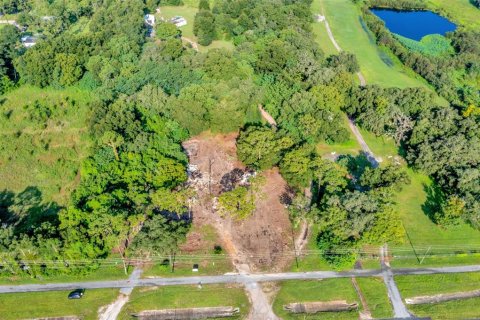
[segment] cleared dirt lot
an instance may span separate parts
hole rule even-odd
[[[245,166],[237,160],[235,141],[237,134],[215,135],[205,133],[186,141],[183,145],[189,155],[191,168],[190,183],[197,193],[197,198],[192,207],[194,224],[204,225],[209,224],[214,226],[223,242],[222,246],[231,256],[239,271],[253,271],[265,269],[273,270],[279,270],[290,264],[293,258],[291,226],[286,208],[280,203],[280,196],[285,192],[286,184],[276,168],[262,173],[266,181],[257,193],[256,210],[250,217],[240,221],[234,220],[227,216],[222,217],[215,206],[215,198],[223,192],[225,186],[221,182],[223,177],[235,169],[246,170]]]

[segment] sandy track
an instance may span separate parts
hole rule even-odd
[[[128,302],[130,294],[133,290],[134,286],[129,286],[120,289],[120,293],[116,301],[111,304],[104,307],[100,308],[99,313],[99,320],[116,320],[122,309],[124,305]],[[129,277],[128,282],[132,284],[139,280],[142,272],[142,269],[136,268]]]

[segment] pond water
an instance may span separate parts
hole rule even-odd
[[[448,32],[454,31],[456,29],[456,25],[445,18],[437,14],[430,11],[403,11],[388,9],[370,9],[373,13],[385,22],[387,28],[392,32],[413,40],[420,41],[425,36],[431,34],[437,34],[444,35]]]

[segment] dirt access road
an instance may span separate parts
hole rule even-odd
[[[137,267],[132,273],[127,281],[127,285],[120,289],[120,293],[116,301],[111,304],[101,308],[99,311],[99,320],[116,320],[122,309],[124,305],[128,302],[130,294],[132,293],[134,287],[132,284],[139,280],[142,273],[142,270]]]
[[[354,119],[349,119],[349,126],[352,132],[359,143],[362,149],[366,155],[368,160],[371,162],[374,167],[378,166],[378,163],[382,161],[382,159],[376,157],[367,144],[359,131]],[[342,50],[338,43],[336,41],[326,18],[322,21],[324,21],[328,36],[330,40],[338,52],[341,52]],[[356,74],[360,82],[360,86],[366,86],[367,83],[365,78],[359,70]]]

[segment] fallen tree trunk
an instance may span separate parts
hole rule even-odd
[[[176,320],[199,319],[217,318],[232,317],[239,313],[239,308],[229,307],[206,307],[204,308],[196,308],[174,309],[150,310],[140,312],[131,316],[133,316],[143,320]]]
[[[284,310],[288,311],[292,313],[303,313],[312,314],[320,312],[335,312],[356,310],[358,308],[358,304],[356,302],[352,303],[348,303],[342,299],[338,301],[316,302],[292,303],[283,306]]]
[[[79,320],[81,319],[77,316],[62,316],[60,317],[48,317],[36,318],[33,320]]]
[[[419,296],[405,299],[406,304],[414,305],[425,304],[429,304],[445,302],[455,300],[459,300],[480,297],[480,290],[473,290],[475,291],[459,292],[455,293],[441,294],[429,296]]]

